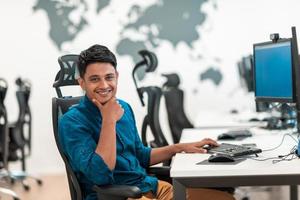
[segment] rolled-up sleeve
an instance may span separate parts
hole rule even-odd
[[[78,122],[79,121],[68,116],[63,116],[59,122],[59,138],[63,148],[64,152],[67,156],[74,171],[81,172],[84,176],[95,184],[102,185],[113,184],[114,180],[112,171],[108,167],[100,155],[98,155],[95,151],[97,144],[93,138],[90,133],[91,129],[82,123]]]

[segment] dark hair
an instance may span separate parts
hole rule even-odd
[[[112,64],[115,69],[117,65],[117,61],[115,55],[105,46],[100,45],[96,44],[81,52],[79,56],[78,65],[78,70],[81,78],[82,76],[82,79],[86,71],[87,66],[92,63],[101,62],[107,62]]]

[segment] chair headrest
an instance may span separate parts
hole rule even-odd
[[[163,74],[161,75],[167,78],[167,80],[163,85],[163,87],[178,87],[180,83],[180,79],[178,75],[176,73],[173,73],[169,74]]]
[[[146,72],[152,72],[156,70],[158,63],[157,57],[154,53],[147,50],[142,50],[138,52],[143,58],[144,63],[146,66]]]
[[[21,91],[30,92],[31,88],[31,83],[30,81],[26,79],[22,79],[21,77],[18,77],[15,82],[18,87],[19,87],[19,91]]]
[[[78,85],[78,80],[77,82],[78,76],[77,68],[79,55],[69,54],[67,55],[65,55],[58,58],[58,61],[61,69],[60,70],[57,74],[55,78],[55,83],[54,81],[53,87],[58,88],[62,86],[74,85]]]
[[[143,107],[145,105],[143,99],[142,94],[139,92],[136,79],[135,76],[136,71],[141,67],[146,66],[145,72],[153,72],[157,68],[158,62],[156,55],[154,53],[147,50],[142,50],[138,52],[143,58],[143,60],[137,63],[134,68],[132,72],[132,75],[135,86],[138,92],[139,97]]]

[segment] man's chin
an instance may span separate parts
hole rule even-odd
[[[110,98],[100,99],[102,100],[98,99],[98,101],[103,105],[104,105],[113,97],[108,97]]]

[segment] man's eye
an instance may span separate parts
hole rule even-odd
[[[106,80],[112,80],[116,77],[112,76],[108,76],[107,75]]]
[[[90,79],[91,82],[95,82],[99,81],[99,78],[95,77]]]

